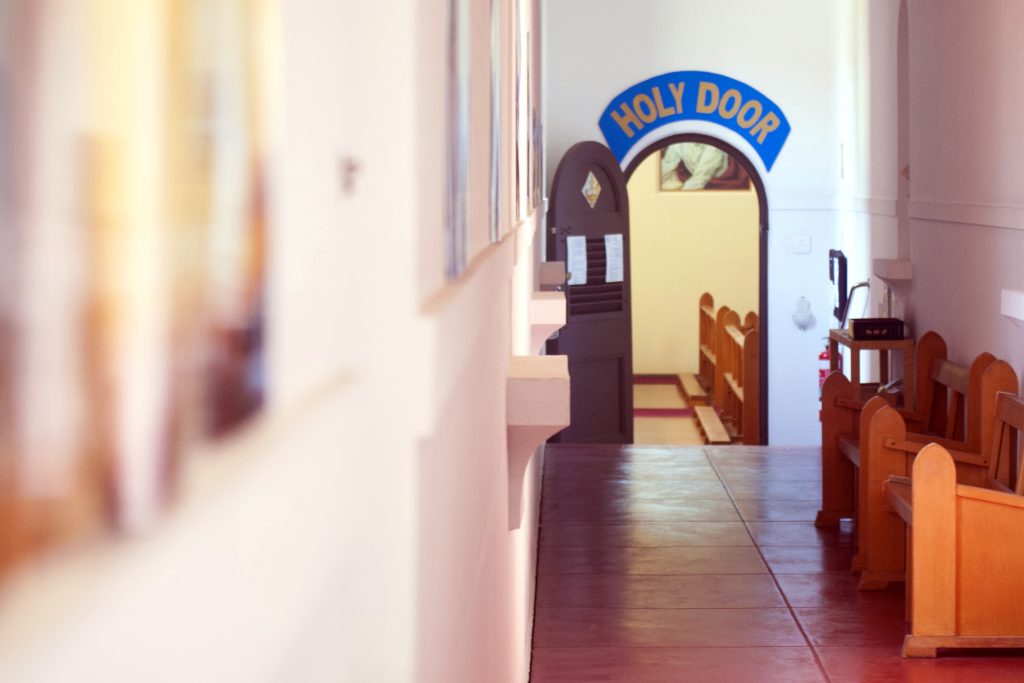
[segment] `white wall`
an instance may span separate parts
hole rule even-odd
[[[849,0],[840,5],[838,55],[839,106],[836,126],[842,149],[839,187],[838,242],[849,262],[849,286],[865,281],[870,281],[870,298],[861,309],[851,310],[851,317],[880,317],[885,315],[887,283],[873,276],[872,259],[899,257],[899,228],[896,209],[898,171],[897,164],[897,28],[898,4],[885,0]],[[865,351],[862,355],[862,380],[877,380],[878,354]],[[905,306],[906,290],[897,283],[892,315],[901,316]]]
[[[914,270],[911,313],[918,329],[935,329],[946,338],[952,359],[965,363],[984,350],[1007,360],[1020,375],[1024,370],[1024,330],[999,313],[1001,289],[1024,289],[1024,185],[1024,139],[1020,136],[1019,114],[1024,104],[1020,66],[1024,51],[1017,29],[1024,20],[1024,4],[1011,0],[981,0],[967,4],[948,1],[935,2],[909,1],[910,98],[910,210],[911,254]]]
[[[768,290],[769,294],[769,442],[776,445],[815,444],[820,438],[817,411],[816,359],[831,321],[826,261],[829,247],[836,247],[839,171],[838,96],[844,86],[839,79],[837,45],[841,29],[840,4],[814,0],[756,3],[734,0],[711,3],[695,0],[651,0],[640,4],[613,0],[559,0],[546,3],[548,181],[565,149],[581,139],[602,140],[596,121],[609,101],[622,90],[648,77],[675,70],[705,70],[724,74],[754,86],[782,108],[793,130],[772,171],[764,178],[769,202]],[[803,333],[790,320],[801,295],[810,300],[817,325]],[[797,234],[811,237],[812,254],[792,254],[792,240]]]

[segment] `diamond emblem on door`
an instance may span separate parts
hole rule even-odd
[[[595,206],[601,193],[601,186],[597,179],[592,172],[588,172],[586,180],[581,191],[592,210]]]

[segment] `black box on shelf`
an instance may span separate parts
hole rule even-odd
[[[899,340],[904,338],[904,321],[894,318],[863,318],[850,320],[850,332],[853,339],[858,340]]]

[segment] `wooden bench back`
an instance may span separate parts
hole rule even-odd
[[[936,331],[928,331],[919,338],[915,350],[915,374],[917,405],[906,407],[921,415],[920,419],[924,424],[934,427],[940,427],[945,432],[945,427],[943,423],[945,412],[937,406],[944,405],[942,394],[935,396],[936,387],[932,380],[933,370],[937,362],[946,361],[948,356],[947,346],[943,338]]]
[[[925,394],[920,416],[924,421],[915,427],[920,431],[967,444],[967,450],[980,451],[984,442],[982,438],[982,421],[981,398],[983,394],[982,381],[985,373],[997,360],[992,354],[985,352],[976,357],[969,367],[963,367],[943,358],[932,358],[930,378]],[[988,393],[994,395],[994,379],[990,376]]]
[[[972,446],[977,443],[979,452],[995,442],[996,433],[1000,426],[997,416],[1000,394],[1005,393],[1015,397],[1018,389],[1018,377],[1010,365],[1003,360],[996,360],[985,369],[980,380],[972,390],[978,393],[977,399],[972,398],[968,409],[969,417],[968,450],[975,450]],[[989,457],[994,458],[995,452],[990,450]],[[975,410],[977,415],[971,415]]]
[[[745,396],[742,409],[742,424],[741,435],[743,444],[755,445],[761,443],[760,424],[760,342],[759,315],[751,310],[744,318],[742,330],[745,334],[742,361],[742,384]]]
[[[723,356],[726,352],[727,327],[740,327],[740,321],[738,313],[726,306],[722,306],[716,314],[715,331],[715,362],[712,403],[718,410],[724,410],[728,390],[724,379]]]
[[[721,371],[723,388],[720,409],[744,444],[760,444],[760,417],[759,413],[760,381],[760,350],[757,314],[748,313],[741,326],[737,313],[733,312],[722,319],[726,326],[720,333],[721,340],[717,364]]]
[[[1015,493],[1024,496],[1024,477],[1020,477],[1021,457],[1021,447],[1024,440],[1021,435],[1024,430],[1024,399],[1014,394],[1003,392],[997,395],[995,413],[995,423],[990,454],[989,479],[991,487]]]
[[[699,318],[699,358],[697,378],[707,393],[712,393],[714,378],[714,352],[716,335],[715,334],[716,315],[714,309],[714,299],[710,293],[706,292],[700,297],[698,310]]]

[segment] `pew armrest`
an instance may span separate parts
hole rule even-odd
[[[912,525],[912,492],[911,479],[907,477],[897,476],[890,476],[884,486],[887,503],[908,525]]]

